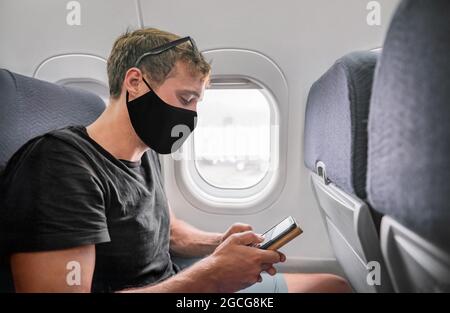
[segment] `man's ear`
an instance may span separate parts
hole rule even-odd
[[[142,84],[141,84],[143,77],[143,75],[139,68],[134,67],[129,69],[128,69],[125,75],[124,81],[123,84],[123,92],[124,92],[128,91],[130,99],[137,98],[142,92]]]

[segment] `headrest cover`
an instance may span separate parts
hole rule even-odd
[[[450,248],[450,75],[450,1],[446,0],[413,0],[402,2],[393,18],[388,32],[375,78],[369,123],[369,134],[367,191],[370,203],[378,211],[390,215],[404,225],[423,236]]]
[[[305,165],[315,172],[316,163],[319,161],[324,162],[328,178],[339,187],[349,193],[355,194],[361,198],[365,198],[367,143],[367,120],[374,72],[378,56],[377,52],[352,52],[338,60],[311,88],[307,103],[305,122],[305,140],[304,145]]]
[[[54,129],[76,124],[87,125],[96,119],[105,108],[105,103],[97,96],[88,92],[58,85],[10,72],[0,68],[0,166],[4,166],[15,151],[30,139]]]

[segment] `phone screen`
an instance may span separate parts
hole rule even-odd
[[[271,236],[273,238],[275,238],[281,234],[285,231],[289,229],[289,228],[293,223],[294,222],[290,219],[292,218],[288,218],[284,220],[274,228],[274,229]]]
[[[287,232],[293,227],[295,227],[295,222],[292,217],[288,217],[265,233],[263,234],[264,240],[260,245],[261,248],[265,248],[267,246],[281,235],[282,235]]]

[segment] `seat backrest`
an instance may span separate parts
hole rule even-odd
[[[379,52],[362,51],[348,54],[340,59],[312,86],[308,98],[305,121],[305,164],[312,171],[311,178],[312,184],[336,257],[353,288],[359,292],[386,292],[392,290],[380,249],[376,223],[370,209],[364,201],[365,197],[367,144],[367,120],[374,72]],[[378,265],[376,277],[371,280],[371,273],[374,269],[373,264]]]
[[[305,140],[304,145],[305,165],[315,172],[317,162],[321,162],[325,165],[328,178],[339,187],[345,191],[362,199],[366,197],[365,185],[366,181],[367,133],[367,121],[373,76],[379,52],[361,51],[351,53],[336,61],[334,65],[320,78],[312,86],[309,93],[305,116]]]
[[[88,92],[47,82],[17,74],[0,68],[0,166],[4,166],[14,152],[28,140],[51,130],[71,125],[87,125],[95,120],[105,108],[105,103],[97,96]]]
[[[375,78],[370,110],[368,134],[368,166],[367,189],[369,201],[373,208],[390,217],[382,221],[382,247],[397,291],[450,290],[450,184],[448,180],[450,171],[450,0],[427,1],[423,0],[407,0],[402,2],[392,20],[385,42]]]

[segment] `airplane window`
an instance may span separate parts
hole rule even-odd
[[[217,188],[228,189],[243,189],[251,187],[259,183],[268,172],[270,163],[270,139],[271,113],[269,100],[260,89],[235,89],[231,88],[221,89],[206,89],[203,101],[198,106],[198,126],[194,134],[195,166],[200,176],[209,184]]]

